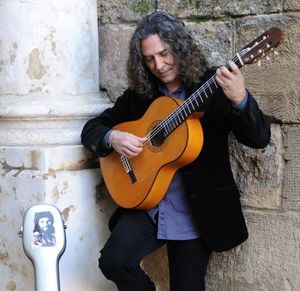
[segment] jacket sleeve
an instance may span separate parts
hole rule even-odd
[[[99,116],[88,121],[84,126],[81,135],[81,141],[84,146],[91,151],[92,151],[95,156],[99,157],[99,156],[103,157],[109,154],[112,150],[104,146],[103,139],[106,133],[114,126],[122,122],[126,121],[130,119],[129,106],[130,108],[130,94],[128,89],[122,96],[118,98],[114,106],[103,111]]]
[[[241,110],[236,108],[232,107],[231,112],[231,124],[232,130],[235,136],[239,142],[247,146],[254,148],[263,148],[267,146],[270,140],[271,133],[270,129],[270,125],[266,117],[260,109],[256,101],[249,91],[248,93],[248,98],[247,102],[246,107]]]

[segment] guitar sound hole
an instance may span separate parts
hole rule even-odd
[[[152,137],[150,139],[151,145],[154,147],[160,147],[164,142],[166,138],[165,137],[164,132],[165,131],[161,130],[159,132]],[[155,132],[155,129],[154,130]]]
[[[164,137],[158,137],[151,139],[151,143],[153,147],[159,147],[164,143],[165,139]]]

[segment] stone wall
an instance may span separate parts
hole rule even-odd
[[[241,191],[244,212],[250,232],[250,236],[247,242],[229,252],[214,254],[209,267],[207,286],[207,290],[275,290],[281,291],[300,290],[300,177],[300,82],[300,2],[295,0],[251,1],[183,0],[145,1],[139,0],[123,1],[114,0],[107,2],[98,0],[98,7],[100,46],[100,85],[106,91],[113,102],[126,87],[125,67],[128,50],[128,41],[139,19],[144,15],[156,9],[166,10],[175,14],[182,18],[190,28],[198,44],[203,48],[210,65],[215,66],[224,64],[236,51],[268,28],[276,26],[284,31],[285,41],[277,50],[278,55],[270,56],[270,60],[262,60],[261,66],[256,65],[246,66],[243,69],[248,89],[255,95],[261,107],[272,122],[272,136],[270,144],[264,150],[254,150],[241,145],[231,138],[231,159],[235,176]],[[144,268],[154,279],[157,285],[157,290],[168,290],[168,274],[167,261],[164,247],[143,261]]]

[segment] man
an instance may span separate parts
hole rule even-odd
[[[246,240],[248,235],[240,204],[239,194],[230,169],[227,138],[231,130],[239,141],[254,148],[262,148],[268,144],[270,136],[269,125],[251,94],[245,89],[244,78],[236,65],[230,61],[231,71],[223,67],[217,69],[217,82],[220,88],[217,93],[206,102],[204,108],[205,114],[201,119],[204,135],[204,144],[201,152],[195,161],[177,171],[164,197],[158,206],[146,211],[119,209],[110,220],[111,235],[101,252],[99,266],[103,274],[117,285],[119,290],[128,291],[155,290],[155,285],[140,267],[140,261],[147,255],[167,243],[170,274],[170,289],[174,291],[205,290],[205,276],[211,252],[229,250]],[[142,20],[132,37],[130,44],[130,51],[127,69],[130,88],[118,99],[113,107],[104,111],[100,116],[87,122],[82,133],[82,143],[96,155],[104,157],[114,151],[130,158],[139,155],[143,149],[144,137],[111,129],[118,123],[141,118],[154,99],[164,95],[185,99],[198,88],[200,83],[207,79],[209,74],[205,74],[206,66],[201,54],[189,32],[181,20],[165,12],[153,12]]]
[[[39,212],[35,213],[35,224],[33,232],[34,244],[34,245],[44,247],[49,247],[54,246],[56,245],[55,230],[53,225],[54,221],[53,215],[48,211],[44,212]]]

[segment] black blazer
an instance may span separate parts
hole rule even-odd
[[[268,144],[270,137],[270,126],[255,100],[249,92],[246,108],[239,110],[233,107],[229,100],[220,89],[205,105],[205,114],[201,119],[204,135],[204,144],[202,150],[197,159],[190,164],[180,169],[182,174],[186,192],[190,200],[195,220],[199,227],[201,236],[211,250],[218,251],[223,251],[231,249],[247,239],[248,234],[241,208],[240,195],[233,177],[230,165],[228,149],[228,135],[231,130],[239,142],[253,148],[263,148]],[[102,139],[109,129],[120,122],[139,119],[145,112],[153,100],[162,95],[157,89],[152,98],[142,97],[128,89],[116,102],[112,108],[107,109],[99,116],[87,122],[82,131],[82,144],[97,156],[107,156],[111,151],[103,147]],[[113,216],[110,222],[111,226],[116,222],[120,209]],[[187,93],[191,93],[195,90],[190,88]]]

